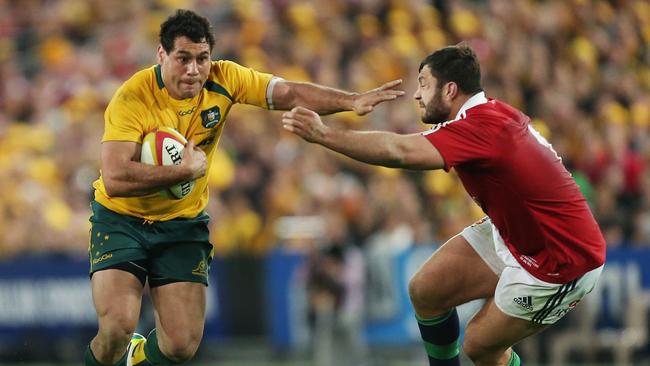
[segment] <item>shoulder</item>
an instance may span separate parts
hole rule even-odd
[[[520,120],[528,117],[523,112],[512,106],[506,103],[496,99],[489,99],[488,102],[475,106],[467,111],[467,117],[478,118],[482,117],[484,118],[509,119],[513,119]]]
[[[490,99],[488,102],[474,107],[468,110],[466,117],[467,120],[479,123],[485,127],[491,127],[501,129],[511,127],[526,128],[530,121],[529,117],[521,111],[514,107],[495,99]]]
[[[210,92],[217,93],[225,96],[232,101],[233,99],[232,93],[233,95],[234,84],[238,79],[237,75],[238,69],[243,67],[234,62],[225,60],[219,60],[215,61],[212,61],[211,70],[204,87]]]
[[[226,96],[234,102],[265,106],[265,97],[268,85],[273,76],[239,64],[235,62],[226,60],[212,61],[211,71],[205,86],[209,91],[218,93]]]
[[[120,88],[116,91],[115,98],[116,101],[132,104],[133,103],[141,103],[145,105],[149,105],[153,103],[155,99],[154,95],[158,88],[159,89],[158,85],[163,81],[157,79],[156,66],[151,66],[151,67],[138,71],[130,78],[123,83]]]
[[[235,62],[227,60],[217,60],[212,62],[211,71],[209,79],[222,77],[226,77],[233,74],[233,73],[237,73],[249,69]]]

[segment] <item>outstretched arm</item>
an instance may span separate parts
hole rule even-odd
[[[378,131],[358,131],[334,129],[323,124],[318,114],[305,108],[297,107],[283,114],[282,122],[285,129],[296,134],[309,142],[316,143],[354,159],[370,164],[396,168],[403,168],[421,170],[438,169],[444,167],[444,160],[436,148],[421,134],[402,135],[390,132]]]
[[[329,114],[344,111],[353,111],[359,115],[364,115],[372,111],[376,105],[385,101],[393,100],[405,94],[404,91],[395,89],[402,83],[402,80],[394,80],[383,85],[375,89],[362,93],[352,93],[312,83],[285,81],[287,80],[280,80],[274,85],[272,96],[273,102],[275,109],[284,110],[288,110],[298,106],[304,107],[314,111],[320,114]]]

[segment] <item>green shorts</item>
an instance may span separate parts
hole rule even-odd
[[[207,285],[213,246],[209,243],[209,232],[208,227],[209,215],[202,213],[193,219],[179,219],[151,222],[136,217],[118,214],[108,209],[95,201],[91,201],[92,215],[90,220],[92,224],[89,243],[90,275],[103,269],[116,268],[125,263],[137,263],[145,272],[151,284],[154,280],[169,282],[197,282]]]

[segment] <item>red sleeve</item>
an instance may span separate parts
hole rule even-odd
[[[498,134],[496,130],[487,123],[483,123],[475,119],[467,118],[446,122],[436,126],[429,131],[425,132],[424,135],[435,148],[439,151],[445,162],[444,170],[448,171],[454,167],[465,164],[487,164],[499,154]]]

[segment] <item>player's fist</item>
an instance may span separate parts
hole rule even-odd
[[[184,149],[183,152],[181,164],[191,173],[191,179],[196,179],[204,176],[207,168],[207,158],[205,152],[201,149],[195,146],[194,140],[189,140]]]

